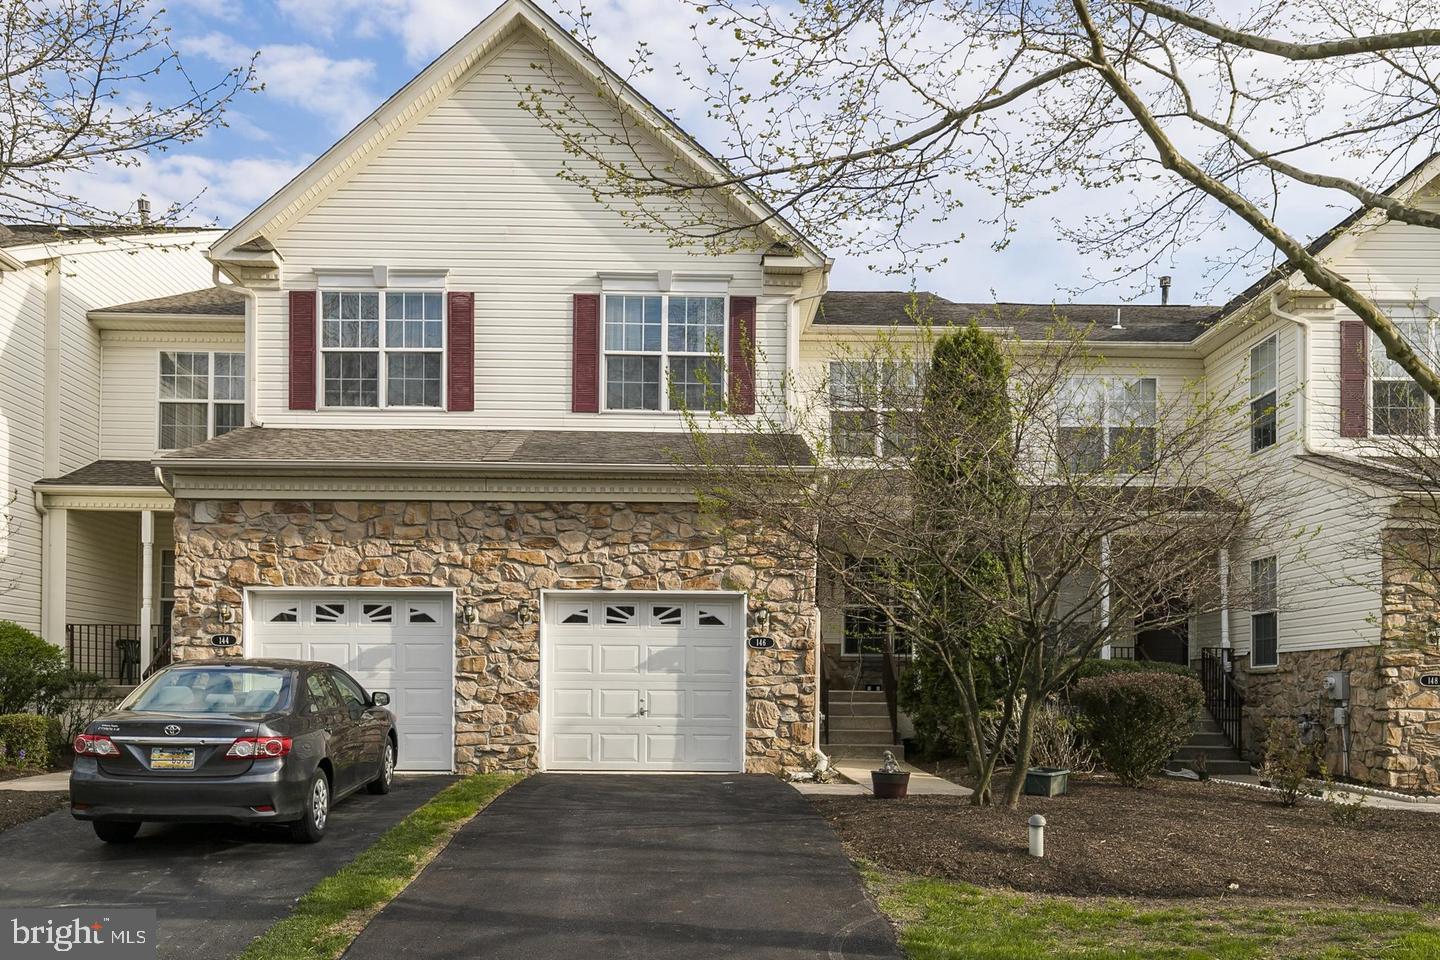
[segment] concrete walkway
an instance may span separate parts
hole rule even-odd
[[[854,760],[838,760],[832,762],[831,769],[846,782],[815,783],[798,782],[791,784],[802,793],[826,795],[869,795],[873,792],[871,776],[873,765]],[[907,796],[937,795],[963,797],[970,796],[973,791],[968,788],[928,773],[902,761],[899,768],[911,774]]]
[[[69,791],[69,770],[0,781],[0,790],[9,790],[25,792],[44,792]]]

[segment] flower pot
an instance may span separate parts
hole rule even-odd
[[[1025,795],[1052,797],[1066,794],[1068,786],[1068,769],[1058,768],[1032,767],[1027,770],[1024,785]]]
[[[878,799],[899,799],[907,796],[908,788],[909,772],[903,771],[891,773],[875,769],[872,773],[872,787],[874,796]]]

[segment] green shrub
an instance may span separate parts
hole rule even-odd
[[[1290,718],[1274,717],[1267,726],[1265,751],[1261,774],[1261,782],[1267,782],[1278,791],[1281,804],[1290,808],[1298,803],[1312,769],[1320,762],[1323,745],[1317,742],[1308,743],[1302,738],[1298,723]]]
[[[67,691],[75,682],[76,676],[69,668],[62,650],[28,630],[11,621],[0,621],[0,714],[12,714],[32,711],[50,715],[62,704]]]
[[[0,714],[0,766],[14,767],[24,769],[46,769],[50,764],[49,744],[52,725],[51,719],[33,714],[16,713],[12,714]]]
[[[1127,785],[1139,786],[1163,764],[1190,735],[1203,705],[1203,690],[1195,678],[1159,671],[1116,672],[1079,681],[1072,693],[1072,700],[1083,711],[1086,727],[1102,764]]]
[[[1157,672],[1170,673],[1182,676],[1195,677],[1196,673],[1187,665],[1160,661],[1138,660],[1109,660],[1096,657],[1087,660],[1079,667],[1074,677],[1075,682],[1089,678],[1117,674],[1129,674],[1149,672]]]

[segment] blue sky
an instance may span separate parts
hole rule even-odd
[[[260,52],[259,71],[267,89],[241,98],[228,115],[229,127],[128,170],[99,169],[84,188],[93,200],[123,209],[143,192],[157,208],[199,196],[193,220],[232,224],[274,191],[493,9],[498,0],[244,0],[167,0],[165,17],[190,70],[203,79]],[[1074,296],[1085,281],[1083,259],[1054,236],[1052,220],[1093,208],[1099,199],[1067,190],[1025,209],[1020,230],[1003,252],[989,248],[995,233],[978,221],[985,212],[986,197],[975,198],[976,221],[960,225],[968,237],[943,267],[915,278],[916,286],[959,300],[1110,301],[1136,297],[1133,287],[1099,288]],[[678,0],[594,0],[600,55],[622,70],[637,38],[645,37],[661,64],[699,71],[700,61],[689,34],[695,8]],[[642,90],[704,142],[718,145],[721,137],[674,79],[657,73],[641,81]],[[838,260],[831,285],[851,289],[904,289],[906,278],[872,272],[864,259],[833,251]],[[1216,251],[1190,248],[1160,272],[1175,273],[1174,301],[1195,301],[1204,258]],[[1339,219],[1345,211],[1320,209],[1311,213],[1308,227],[1317,232]],[[1235,277],[1219,290],[1205,291],[1212,302],[1245,283],[1247,277]],[[540,0],[554,13],[556,0]]]

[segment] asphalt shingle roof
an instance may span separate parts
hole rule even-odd
[[[132,225],[126,226],[67,225],[48,224],[0,224],[0,249],[40,243],[55,243],[108,237],[137,236],[165,233],[177,233],[211,231],[218,228],[211,226],[173,226],[169,227]]]
[[[353,464],[357,465],[416,464],[471,469],[494,465],[554,467],[574,466],[579,473],[586,467],[669,466],[693,458],[694,445],[688,432],[630,431],[407,429],[330,429],[246,427],[163,457],[159,461],[213,461],[217,463],[292,461],[298,464]],[[758,439],[744,434],[707,433],[708,458],[748,464],[763,459],[806,465],[812,463],[810,448],[797,436]]]
[[[245,313],[245,296],[232,287],[218,286],[179,294],[99,308],[91,313],[117,313],[163,315],[184,315],[230,317],[243,317]]]
[[[98,460],[58,478],[43,479],[37,482],[37,486],[148,486],[159,487],[152,462],[144,460]]]
[[[1102,342],[1187,343],[1203,333],[1209,321],[1217,316],[1219,308],[1212,305],[1094,304],[957,303],[928,292],[892,291],[831,291],[822,298],[816,324],[821,327],[913,325],[916,312],[937,326],[968,324],[973,320],[983,327],[1012,329],[1022,340],[1041,340],[1060,318],[1089,328],[1088,340]],[[1117,308],[1120,313],[1121,330],[1113,329]]]

